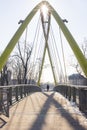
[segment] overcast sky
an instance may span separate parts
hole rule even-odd
[[[0,0],[0,52],[2,52],[7,45],[14,34],[18,28],[19,27],[18,22],[21,19],[25,19],[26,17],[30,12],[41,0],[13,0],[15,1],[9,0]],[[55,9],[63,20],[65,17],[68,21],[68,22],[67,26],[73,36],[79,45],[84,41],[84,38],[87,38],[87,0],[48,0],[49,2]],[[34,25],[36,21],[32,21],[34,22],[32,28],[33,31]],[[54,31],[56,30],[56,26],[55,25],[53,29]]]

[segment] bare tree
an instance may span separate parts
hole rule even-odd
[[[74,60],[74,62],[70,65],[76,69],[77,73],[81,75],[83,73],[81,68],[79,64],[79,63]],[[81,45],[81,49],[86,59],[87,57],[87,39],[84,39],[84,43]]]
[[[0,72],[0,85],[4,86],[5,85],[9,85],[10,84],[11,76],[11,70],[9,69],[10,63],[11,62],[10,59],[10,57],[8,60],[1,71]]]
[[[15,59],[15,56],[12,56],[12,64],[11,64],[13,75],[13,79],[16,80],[17,80],[17,84],[21,84],[22,82],[22,81],[23,77],[22,79],[23,75],[22,77],[23,69],[22,64],[21,64],[19,59],[18,58],[17,56]],[[16,83],[16,82],[15,81],[15,83]]]
[[[31,54],[32,50],[32,48],[29,44],[23,49],[20,45],[18,42],[18,46],[17,51],[12,57],[16,58],[14,59],[15,61],[14,69],[17,74],[16,77],[17,75],[18,83],[22,83],[26,84],[27,82],[27,76],[29,64]]]
[[[84,44],[82,44],[81,49],[82,47],[82,51],[85,57],[87,58],[87,39],[84,39]]]

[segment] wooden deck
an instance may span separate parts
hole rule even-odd
[[[10,117],[8,118],[2,115],[0,117],[0,124],[1,130],[87,130],[87,120],[84,116],[78,109],[77,107],[71,105],[63,96],[56,92],[48,92],[40,93],[42,92],[38,92],[34,93],[30,94],[31,95],[27,97],[22,100],[21,101],[10,108]]]

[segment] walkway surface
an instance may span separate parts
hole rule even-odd
[[[87,130],[87,120],[79,110],[74,106],[69,103],[63,96],[56,92],[46,92],[42,93],[40,92],[36,92],[25,98],[18,103],[11,107],[10,112],[10,117],[8,118],[2,115],[1,114],[0,120],[0,124],[1,130]]]

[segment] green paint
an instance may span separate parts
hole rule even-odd
[[[0,72],[8,59],[9,56],[17,43],[22,34],[26,28],[30,21],[31,21],[35,14],[38,10],[40,6],[41,3],[39,3],[30,13],[26,18],[19,28],[18,29],[8,44],[4,51],[0,57]]]
[[[47,2],[46,2],[51,12],[59,26],[64,34],[68,42],[76,57],[85,75],[87,78],[87,61],[79,47],[75,40],[66,26],[63,22],[59,15],[58,14],[52,6]]]
[[[8,44],[6,48],[2,54],[0,58],[0,69],[1,71],[6,62],[9,56],[14,48],[20,37],[31,20],[35,14],[41,6],[42,5],[45,3],[48,7],[49,7],[50,11],[54,17],[56,21],[60,27],[66,38],[68,42],[76,57],[83,71],[87,78],[87,61],[80,49],[78,45],[73,37],[67,28],[58,14],[52,6],[46,1],[43,1],[37,5],[26,18],[23,23],[19,28],[12,38],[10,42]]]

